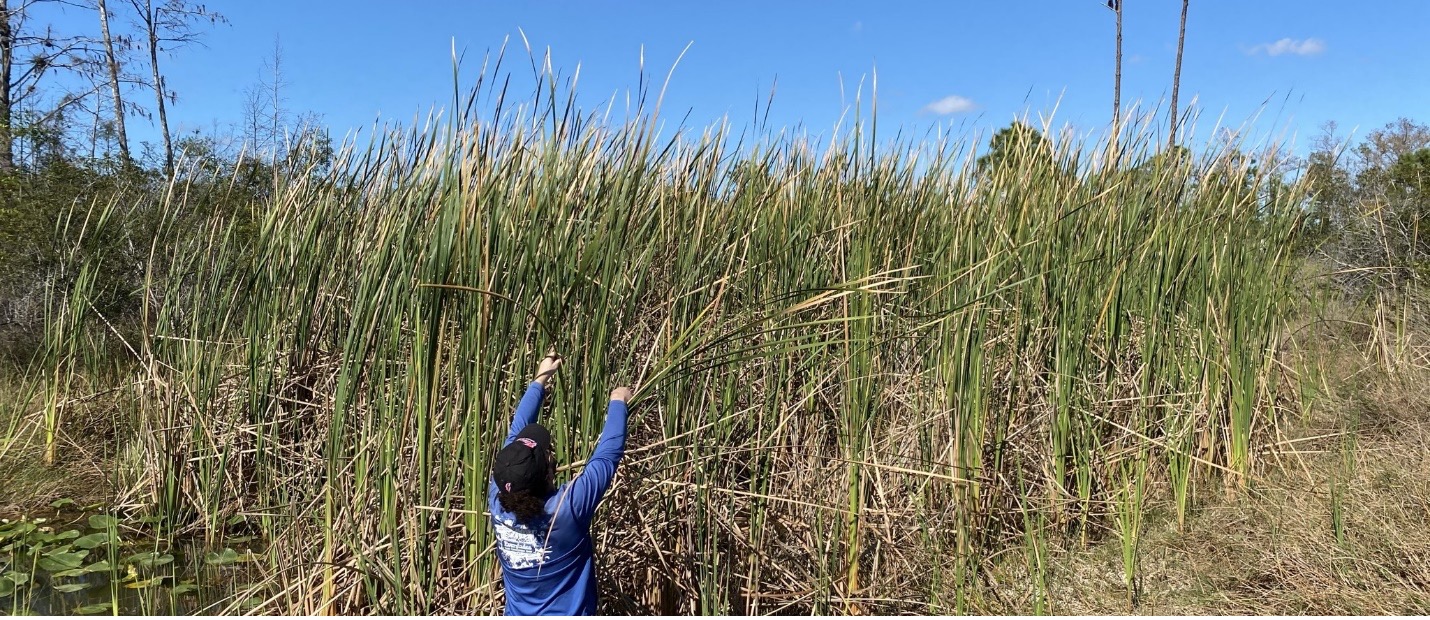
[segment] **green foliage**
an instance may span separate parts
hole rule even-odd
[[[1305,177],[1310,201],[1305,242],[1311,245],[1327,240],[1339,229],[1340,224],[1352,216],[1353,188],[1351,175],[1340,163],[1336,153],[1328,150],[1317,150],[1309,156]]]
[[[84,271],[89,283],[83,302],[86,309],[106,318],[113,329],[100,330],[100,337],[115,337],[113,330],[127,328],[141,306],[145,269],[151,266],[163,269],[168,257],[151,257],[153,240],[165,232],[201,238],[209,232],[203,223],[216,216],[229,219],[235,242],[243,243],[257,232],[254,206],[271,198],[277,176],[295,174],[300,167],[304,174],[323,175],[332,164],[331,146],[323,135],[316,134],[292,147],[294,152],[277,167],[260,159],[227,157],[212,139],[191,135],[180,142],[186,156],[172,185],[155,171],[109,161],[56,156],[45,158],[41,164],[0,176],[0,245],[7,251],[0,252],[0,364],[29,365],[42,345],[40,322],[58,291],[71,291]],[[158,205],[169,199],[169,191],[182,192],[183,212],[164,212]],[[96,228],[93,218],[101,212],[115,213],[112,224]]]
[[[1430,197],[1430,147],[1421,149],[1401,155],[1387,172],[1387,178],[1402,195],[1404,199],[1416,201],[1422,203]]]
[[[1024,123],[1016,121],[1000,130],[991,138],[987,153],[979,157],[976,162],[976,167],[979,172],[985,174],[993,174],[1013,167],[1019,173],[1048,173],[1057,171],[1058,164],[1055,160],[1055,153],[1052,143],[1043,133]]]
[[[1351,150],[1352,156],[1347,162],[1336,158],[1336,150],[1323,145],[1310,155],[1304,178],[1313,193],[1309,206],[1309,218],[1316,226],[1318,246],[1337,264],[1335,280],[1358,297],[1367,298],[1378,292],[1390,292],[1403,307],[1393,314],[1424,316],[1420,293],[1430,273],[1430,237],[1425,230],[1430,209],[1430,127],[1403,118],[1371,133]]]

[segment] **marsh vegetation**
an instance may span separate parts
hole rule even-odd
[[[1153,125],[1124,127],[1115,146],[1015,124],[978,150],[974,135],[890,140],[856,111],[822,140],[738,132],[729,127],[663,129],[653,109],[637,106],[624,121],[582,112],[551,75],[524,101],[487,75],[442,118],[325,152],[299,147],[268,188],[221,202],[224,190],[255,186],[251,169],[195,166],[143,199],[119,193],[69,207],[54,228],[62,249],[44,289],[38,353],[8,380],[0,421],[8,424],[0,459],[28,459],[23,471],[92,466],[108,490],[100,514],[149,522],[166,537],[203,541],[187,558],[244,560],[245,587],[227,589],[222,609],[280,613],[473,613],[500,609],[499,574],[483,509],[489,461],[533,360],[553,346],[567,355],[547,416],[561,455],[584,455],[594,443],[611,381],[636,385],[629,453],[596,527],[604,610],[615,613],[1041,613],[1246,610],[1426,611],[1423,537],[1402,530],[1400,539],[1300,573],[1254,538],[1304,541],[1307,555],[1370,544],[1375,524],[1424,522],[1428,494],[1407,447],[1391,480],[1381,480],[1343,412],[1370,387],[1403,384],[1425,367],[1416,325],[1387,297],[1367,333],[1386,356],[1362,357],[1367,342],[1325,320],[1327,312],[1361,312],[1358,299],[1334,299],[1310,277],[1303,230],[1310,185],[1286,178],[1280,153],[1231,141],[1167,150]],[[1268,573],[1245,584],[1274,584],[1290,573],[1345,578],[1346,595],[1321,607],[1182,576],[1217,553]],[[10,523],[4,537],[39,547],[6,551],[8,576],[36,556],[86,567],[136,565],[77,546],[100,532],[37,543]],[[1373,502],[1393,492],[1407,498],[1397,521],[1379,521]],[[166,592],[205,585],[181,570],[167,575]],[[1285,522],[1249,516],[1272,505],[1307,518]],[[13,577],[0,602],[21,609],[24,584]],[[1424,392],[1394,392],[1423,408]],[[1376,595],[1378,578],[1401,596]],[[1251,561],[1257,549],[1283,562]],[[252,535],[251,549],[224,539]]]

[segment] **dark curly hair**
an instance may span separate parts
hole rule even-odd
[[[531,526],[538,525],[541,518],[545,516],[545,502],[550,493],[543,493],[539,495],[526,491],[500,491],[497,496],[502,509],[513,514],[518,522],[524,525]]]

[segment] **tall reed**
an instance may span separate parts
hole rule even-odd
[[[500,605],[499,575],[484,511],[489,461],[534,360],[551,347],[568,356],[545,413],[570,476],[596,440],[610,386],[638,385],[627,458],[595,528],[605,609],[613,612],[730,613],[1049,610],[1046,565],[1053,531],[1091,541],[1120,524],[1129,588],[1136,582],[1136,540],[1148,500],[1168,488],[1181,517],[1194,505],[1194,480],[1243,484],[1277,398],[1270,349],[1281,327],[1297,195],[1267,192],[1275,179],[1228,144],[1201,154],[1158,153],[1151,127],[1122,132],[1120,167],[1109,166],[1098,142],[1033,140],[985,161],[971,156],[972,137],[877,140],[868,121],[835,131],[825,146],[788,134],[737,137],[729,126],[670,130],[641,102],[624,122],[582,113],[556,75],[541,74],[533,95],[520,103],[495,68],[443,118],[346,147],[328,175],[299,171],[252,218],[184,219],[182,191],[161,206],[171,223],[155,241],[147,278],[138,398],[145,467],[135,473],[156,506],[175,519],[214,532],[236,518],[258,526],[269,539],[265,611],[422,613],[492,611]],[[1007,609],[989,591],[1004,550],[1020,548],[1037,582],[1027,606]]]

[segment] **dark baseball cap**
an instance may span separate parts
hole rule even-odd
[[[546,486],[549,473],[551,448],[551,434],[545,427],[534,423],[523,428],[512,442],[500,450],[495,457],[493,467],[493,478],[501,492],[518,492],[542,489]]]

